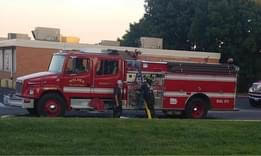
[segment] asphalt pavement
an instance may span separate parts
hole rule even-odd
[[[236,103],[236,109],[237,107],[238,111],[232,111],[234,112],[227,111],[229,112],[223,111],[210,111],[208,115],[208,118],[222,119],[237,120],[261,120],[261,108],[257,108],[253,107],[249,104],[248,98],[245,96],[241,96],[243,97],[238,97]]]
[[[236,105],[237,111],[210,111],[208,114],[207,118],[209,119],[240,120],[261,120],[261,108],[255,108],[251,106],[250,105],[247,97],[238,97],[237,100]],[[112,113],[111,111],[107,111],[102,113],[95,112],[79,111],[74,111],[66,113],[66,117],[71,117],[69,118],[76,117],[97,118],[110,118],[112,117]],[[28,112],[24,109],[18,108],[13,108],[7,107],[0,103],[0,116],[28,116]],[[144,118],[146,117],[144,112],[142,111],[123,111],[123,115],[124,117],[133,118]],[[170,118],[165,116],[162,112],[158,111],[157,110],[156,114],[158,118],[163,119],[168,118]]]

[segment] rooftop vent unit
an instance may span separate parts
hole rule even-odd
[[[28,34],[13,33],[8,33],[8,38],[9,40],[13,39],[17,39],[30,40],[31,39],[28,35]]]
[[[143,37],[141,37],[140,40],[141,44],[141,48],[156,49],[163,49],[163,39],[161,38]]]
[[[120,42],[116,41],[106,40],[102,40],[100,44],[100,45],[105,46],[120,46]]]
[[[46,41],[60,42],[61,35],[60,34],[60,29],[54,28],[38,27],[36,27],[34,31],[32,31],[33,36],[35,40]]]
[[[0,37],[0,41],[7,40],[9,39],[5,37]]]

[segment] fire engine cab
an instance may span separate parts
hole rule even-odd
[[[55,54],[52,58],[48,71],[29,75],[17,78],[16,87],[16,95],[23,98],[23,102],[22,107],[27,109],[32,114],[36,114],[42,116],[55,117],[64,115],[66,111],[75,110],[94,110],[103,111],[112,109],[113,101],[113,90],[116,86],[118,79],[123,81],[122,97],[123,109],[133,110],[136,109],[144,109],[143,104],[139,99],[137,92],[141,80],[139,77],[140,73],[143,78],[149,78],[152,82],[151,87],[155,96],[155,110],[161,110],[166,113],[173,113],[171,112],[184,113],[187,117],[197,119],[206,117],[209,110],[231,111],[235,109],[235,104],[237,80],[237,67],[231,64],[188,63],[182,62],[147,61],[134,58],[138,53],[123,55],[117,52],[99,53],[85,53],[78,51],[64,51]],[[99,107],[92,102],[101,100]]]

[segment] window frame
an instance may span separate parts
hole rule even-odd
[[[0,48],[0,53],[1,51],[2,56],[0,56],[0,59],[3,61],[1,62],[2,68],[0,68],[1,73],[2,72],[5,72],[13,74],[14,73],[15,75],[16,71],[16,47],[2,47],[4,48]],[[11,57],[9,57],[9,58],[10,66],[9,64],[10,69],[6,70],[5,69],[5,61],[6,63],[5,56],[6,50],[10,50]]]
[[[3,71],[6,72],[10,72],[11,73],[12,72],[13,64],[13,59],[11,58],[13,58],[12,54],[13,52],[12,48],[6,48],[5,50],[4,48],[3,57]],[[6,54],[8,57],[8,65],[6,65],[7,61],[6,58]],[[6,66],[8,66],[7,70],[6,67]]]
[[[103,58],[99,58],[96,62],[95,68],[94,73],[95,71],[95,76],[98,77],[109,77],[118,76],[119,74],[120,65],[120,61],[117,59],[111,59]],[[113,61],[117,62],[117,72],[114,74],[106,74],[98,75],[96,70],[97,70],[99,60],[100,62],[105,61]],[[104,74],[104,71],[103,72]]]
[[[66,63],[64,69],[64,74],[67,75],[89,75],[91,71],[91,59],[88,57],[80,57],[70,56],[68,57],[67,58]],[[71,59],[81,59],[85,60],[86,58],[88,65],[87,63],[88,69],[88,71],[82,72],[77,73],[77,72],[68,73],[68,71],[66,71],[69,63],[70,58]]]
[[[4,69],[4,56],[3,58],[4,54],[4,49],[0,48],[0,62],[1,60],[0,65],[0,71],[3,71]]]

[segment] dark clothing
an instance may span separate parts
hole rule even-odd
[[[151,116],[154,117],[155,115],[155,111],[154,107],[155,103],[155,99],[154,95],[153,90],[151,90],[149,85],[148,83],[144,83],[141,88],[141,89],[143,92],[143,97],[146,102],[151,113]]]
[[[121,88],[118,87],[114,88],[114,97],[117,96],[117,98],[119,103],[119,105],[122,105],[122,93],[121,93]],[[116,104],[116,101],[115,101],[115,104]],[[117,100],[115,99],[115,100]]]
[[[141,89],[137,89],[136,92],[135,97],[136,95],[136,108],[139,109],[143,109],[144,107],[144,98],[143,91]]]
[[[113,93],[114,97],[114,101],[113,112],[113,117],[120,117],[122,112],[122,95],[121,88],[117,87],[115,88],[114,89],[114,95]],[[117,97],[118,104],[119,105],[117,105],[115,97],[116,99]]]

